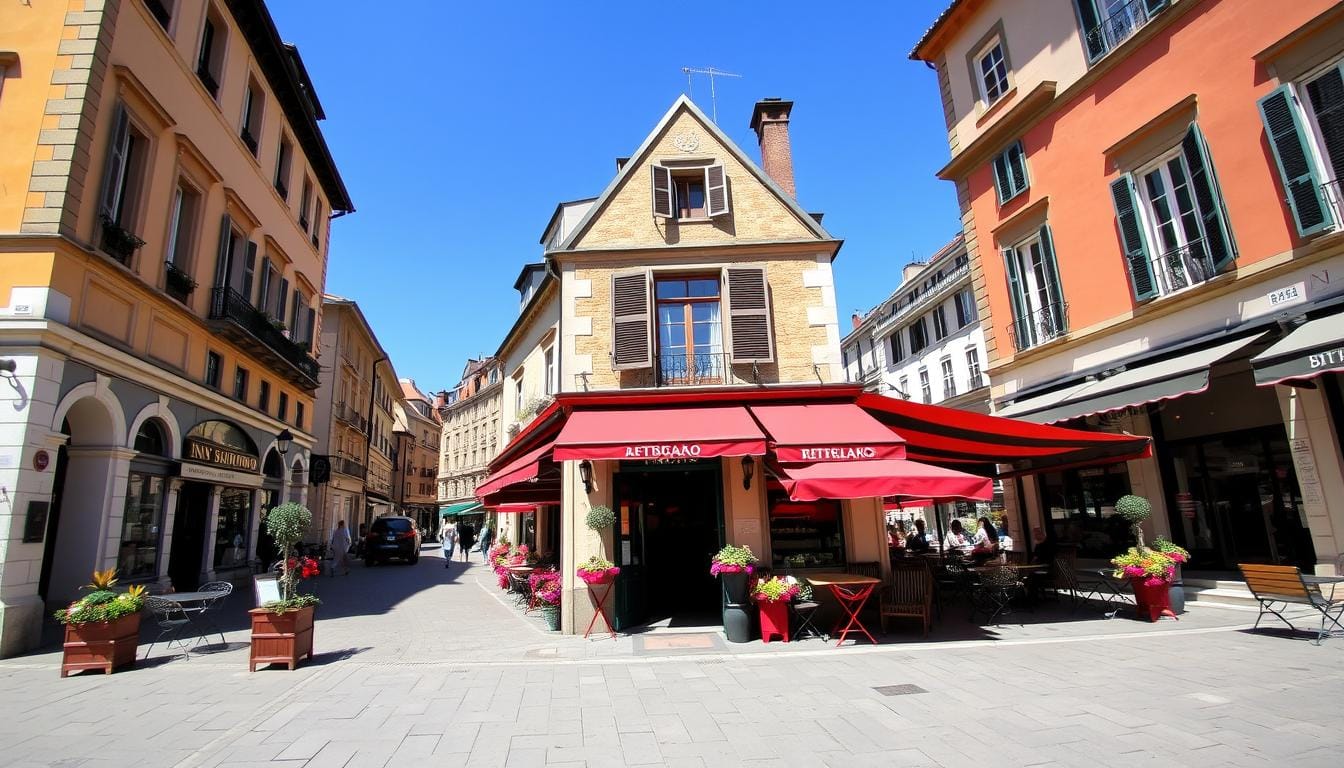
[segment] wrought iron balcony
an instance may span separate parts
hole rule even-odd
[[[187,303],[197,284],[190,274],[179,268],[173,262],[165,262],[165,290],[172,297],[183,303]]]
[[[1068,302],[1055,302],[1016,320],[1007,327],[1007,332],[1017,353],[1067,334],[1068,318]]]
[[[333,417],[353,427],[362,433],[367,433],[367,420],[354,406],[344,403],[336,403],[333,408]]]
[[[891,325],[915,311],[945,297],[950,293],[949,289],[968,277],[970,272],[969,264],[962,264],[944,275],[933,283],[927,291],[922,290],[910,303],[892,309],[888,316],[882,319],[874,326],[873,331],[874,336],[881,336]]]
[[[1100,58],[1132,36],[1167,6],[1167,0],[1132,0],[1124,5],[1105,11],[1106,18],[1085,33],[1086,51],[1095,52],[1092,58]]]
[[[1216,275],[1216,269],[1205,248],[1202,240],[1195,240],[1183,246],[1157,256],[1151,259],[1152,271],[1160,294],[1165,295],[1203,282]]]
[[[656,360],[657,386],[691,386],[727,383],[729,374],[728,353],[703,353],[663,352]]]
[[[310,391],[317,389],[319,382],[319,363],[308,354],[306,347],[290,340],[265,314],[251,305],[247,298],[231,288],[217,286],[213,291],[209,317],[217,332],[229,339],[241,344],[273,366],[277,372],[285,375],[293,383]]]
[[[366,469],[363,464],[351,458],[342,456],[333,456],[331,459],[331,467],[332,471],[356,478],[363,479],[366,473]]]
[[[109,217],[103,215],[100,240],[100,246],[102,250],[116,261],[127,267],[131,267],[131,260],[136,250],[144,245],[144,241]]]

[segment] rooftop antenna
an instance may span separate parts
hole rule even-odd
[[[742,78],[742,75],[721,70],[714,67],[705,67],[701,68],[691,67],[682,67],[682,72],[686,74],[688,82],[687,96],[693,98],[692,89],[692,74],[703,74],[708,76],[711,88],[712,119],[717,125],[717,107],[715,81],[715,77],[723,77]]]

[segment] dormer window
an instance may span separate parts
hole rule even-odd
[[[658,217],[681,220],[704,220],[729,213],[729,197],[724,167],[720,164],[707,165],[673,166],[651,165],[653,214]]]

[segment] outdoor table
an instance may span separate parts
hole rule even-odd
[[[1319,586],[1328,584],[1331,585],[1331,595],[1330,599],[1334,599],[1334,595],[1338,585],[1344,584],[1344,575],[1336,575],[1332,576],[1324,575],[1302,574],[1302,579],[1305,584]]]
[[[221,599],[224,593],[216,591],[198,591],[190,592],[165,593],[157,596],[163,599],[181,605],[183,613],[194,626],[198,624],[197,617],[207,620],[204,612],[207,606],[205,604],[217,599]],[[205,630],[210,629],[202,626],[202,633],[198,635],[198,644],[206,638]]]
[[[828,586],[849,618],[844,627],[840,629],[840,622],[837,621],[835,634],[839,637],[837,647],[843,643],[848,633],[856,630],[863,633],[875,645],[876,641],[861,622],[859,615],[875,588],[881,583],[880,579],[852,574],[836,572],[823,572],[805,575],[806,580],[815,586]],[[857,588],[850,593],[845,588]]]

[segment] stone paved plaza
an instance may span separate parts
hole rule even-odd
[[[1096,609],[1046,608],[980,631],[949,615],[925,642],[913,630],[894,631],[882,645],[835,648],[819,641],[731,646],[712,636],[651,634],[589,640],[553,635],[506,603],[476,556],[475,564],[444,569],[438,556],[322,580],[315,660],[294,672],[274,668],[248,674],[243,613],[251,598],[240,591],[228,607],[227,647],[184,657],[155,648],[149,660],[119,674],[59,678],[57,650],[0,662],[0,765],[29,766],[720,766],[1148,766],[1339,766],[1344,749],[1338,706],[1344,694],[1344,640],[1319,646],[1283,633],[1247,633],[1254,611],[1194,606],[1177,622],[1142,624],[1123,617],[1106,621]]]

